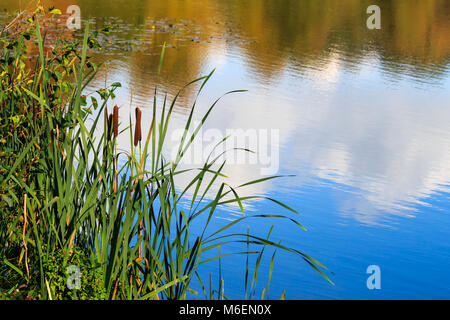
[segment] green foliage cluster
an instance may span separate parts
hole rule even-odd
[[[101,271],[95,263],[91,261],[87,255],[81,250],[75,248],[65,266],[75,266],[79,268],[80,274],[71,273],[68,267],[64,268],[63,254],[59,251],[55,251],[49,254],[44,261],[44,271],[47,276],[50,290],[54,295],[52,298],[56,300],[103,300],[107,298],[106,292],[102,281],[103,277]],[[79,289],[75,285],[75,277],[79,277]],[[73,287],[68,286],[68,283],[72,283]]]
[[[0,34],[0,148],[0,177],[6,177],[11,170],[14,163],[18,156],[18,151],[23,150],[33,137],[42,133],[46,124],[42,122],[42,116],[45,111],[51,111],[58,121],[61,128],[67,127],[74,122],[69,113],[66,118],[61,116],[64,108],[72,97],[74,89],[74,73],[81,58],[80,53],[80,40],[76,38],[63,39],[61,36],[52,47],[44,47],[44,41],[36,44],[37,39],[42,37],[36,26],[37,17],[45,18],[49,28],[52,28],[52,17],[55,11],[51,7],[49,16],[39,8],[35,12],[23,17]],[[39,160],[45,151],[40,148],[39,140],[46,137],[41,136],[35,140],[35,147],[30,148],[25,158],[15,170],[15,178],[27,183]],[[0,195],[0,210],[14,206],[15,195],[22,195],[24,190],[11,189],[8,193],[2,188]],[[98,31],[88,38],[89,48],[101,48],[96,38]],[[94,72],[98,67],[87,56],[85,64],[87,68]],[[47,105],[46,110],[32,95],[44,98]],[[86,97],[80,96],[81,106],[85,108],[87,104]],[[11,184],[9,188],[17,188],[19,184]],[[38,69],[39,63],[44,64],[45,68]],[[4,217],[8,223],[10,217]],[[85,112],[90,111],[86,107]]]
[[[62,131],[75,124],[70,114],[64,117],[64,107],[71,98],[75,87],[74,76],[77,61],[81,59],[79,47],[81,42],[75,37],[63,40],[61,36],[53,47],[44,47],[39,28],[35,28],[38,17],[51,25],[53,12],[48,13],[39,10],[22,17],[0,33],[0,195],[0,260],[8,263],[0,265],[0,299],[35,299],[41,297],[36,287],[40,278],[35,243],[29,240],[31,247],[24,243],[26,224],[23,205],[25,201],[25,196],[32,188],[37,173],[42,171],[42,165],[49,154],[45,148],[49,143],[48,127],[49,123],[45,121],[45,113],[50,114]],[[43,257],[43,269],[50,282],[56,298],[68,299],[77,298],[105,298],[104,290],[97,284],[100,280],[97,269],[93,268],[86,255],[82,250],[76,250],[70,260],[82,268],[83,280],[82,290],[68,291],[64,282],[66,277],[60,249],[54,248]],[[26,245],[27,255],[27,278],[20,268],[24,261],[24,250]],[[86,69],[95,70],[97,66],[86,59]],[[89,40],[92,48],[98,48],[98,42],[90,36]],[[45,97],[45,108],[35,97]],[[86,106],[86,98],[82,96],[80,106]],[[44,194],[35,191],[36,198],[43,198]],[[39,63],[44,62],[46,68],[39,68]],[[27,153],[19,155],[25,148]],[[91,284],[84,283],[95,279]],[[44,49],[47,53],[44,59]],[[40,251],[47,247],[43,245]],[[17,262],[17,267],[11,268]]]
[[[96,263],[91,261],[84,251],[79,249],[74,249],[69,259],[65,264],[61,250],[55,250],[44,256],[43,263],[43,268],[48,285],[49,299],[58,300],[103,300],[107,299],[106,291],[102,282],[103,277],[100,269]],[[26,299],[31,300],[40,299],[39,284],[36,277],[32,277],[29,282],[23,283],[23,275],[19,272],[8,273],[8,268],[3,268],[2,273],[6,275],[0,283],[2,288],[9,287],[8,291],[0,291],[0,300],[22,300]],[[30,268],[34,268],[39,262],[32,258],[28,262]],[[76,267],[79,274],[73,271],[70,267]],[[45,244],[41,250],[46,251]]]

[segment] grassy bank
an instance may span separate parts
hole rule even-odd
[[[236,187],[223,183],[213,195],[211,187],[223,174],[224,163],[219,163],[218,158],[211,158],[200,168],[180,170],[178,165],[200,129],[220,99],[211,106],[199,125],[193,128],[194,103],[188,116],[176,160],[169,162],[164,160],[162,150],[177,97],[158,106],[156,88],[152,111],[152,123],[141,124],[142,109],[136,108],[136,123],[125,126],[119,122],[117,106],[111,106],[111,100],[121,84],[115,83],[105,89],[98,90],[96,96],[84,96],[84,91],[100,68],[88,56],[88,49],[97,45],[96,32],[90,33],[88,24],[82,41],[60,37],[49,49],[40,27],[42,19],[54,13],[27,13],[2,31],[0,46],[0,233],[0,297],[8,299],[185,299],[188,293],[203,295],[206,299],[224,299],[221,279],[209,289],[197,270],[201,264],[218,262],[228,254],[222,249],[233,244],[240,244],[244,250],[239,254],[256,257],[256,266],[241,268],[246,280],[243,285],[246,297],[265,298],[269,289],[275,255],[270,256],[269,282],[261,292],[255,293],[259,265],[267,247],[290,252],[295,260],[302,259],[327,279],[319,262],[298,250],[270,240],[270,233],[264,238],[248,233],[232,233],[230,228],[249,219],[289,220],[299,231],[302,227],[296,219],[298,213],[288,206],[270,198],[265,199],[278,204],[282,214],[262,213],[246,215],[243,202],[264,197],[260,196],[240,197],[239,190],[246,186],[263,182],[277,177],[260,178]],[[217,230],[213,222],[215,214],[222,206],[235,203],[242,211],[243,216]],[[125,131],[130,131],[130,152],[117,152],[117,138]],[[175,176],[195,172],[194,178],[186,185],[175,185]],[[187,84],[198,84],[200,93],[213,73]],[[202,223],[202,232],[190,233],[193,223]],[[199,282],[204,292],[194,292],[191,286],[194,280]],[[106,129],[100,134],[94,132],[100,123]]]

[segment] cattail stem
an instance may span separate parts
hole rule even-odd
[[[113,114],[110,114],[108,117],[108,126],[107,131],[108,129],[107,136],[107,141],[110,141],[111,140],[111,136],[113,125]]]
[[[104,111],[105,115],[106,127],[105,132],[106,130],[106,140],[107,142],[110,141],[111,137],[111,133],[113,120],[113,116],[112,114],[108,114],[107,107],[105,107]]]
[[[118,127],[119,123],[118,122],[119,114],[118,116],[119,110],[119,109],[117,105],[115,105],[113,111],[113,115],[114,135],[115,140],[118,136],[118,131],[119,133]],[[117,190],[117,154],[116,147],[117,149],[117,145],[115,142],[114,161],[114,182],[113,191],[116,192]]]

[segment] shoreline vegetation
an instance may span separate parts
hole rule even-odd
[[[88,50],[98,48],[97,31],[91,32],[87,23],[82,41],[60,35],[49,48],[42,26],[59,14],[60,10],[39,8],[32,12],[24,13],[6,28],[0,30],[0,299],[56,300],[61,299],[186,299],[190,293],[205,299],[227,299],[221,276],[221,259],[233,254],[246,255],[246,266],[237,271],[244,272],[243,299],[264,299],[269,297],[270,283],[275,267],[275,251],[282,250],[291,253],[293,261],[302,260],[329,281],[326,267],[313,258],[298,250],[270,240],[273,225],[266,237],[254,236],[249,229],[246,233],[232,232],[233,227],[250,219],[286,220],[299,230],[304,229],[297,220],[298,212],[277,200],[256,195],[244,197],[238,195],[240,188],[279,177],[260,178],[235,187],[222,183],[216,194],[210,195],[211,187],[218,179],[226,176],[217,158],[208,160],[202,168],[180,170],[178,165],[200,129],[220,99],[211,105],[198,127],[193,127],[194,103],[190,111],[175,161],[165,162],[162,152],[164,140],[178,95],[170,102],[165,99],[162,106],[157,106],[158,93],[155,88],[153,110],[135,109],[137,122],[123,128],[118,118],[118,106],[111,107],[111,101],[121,84],[115,83],[96,92],[99,98],[83,95],[83,91],[94,78],[100,67],[88,56]],[[277,204],[283,213],[259,213],[249,216],[244,210],[243,202],[262,198]],[[236,204],[243,216],[215,230],[212,222],[217,211],[226,204]],[[261,292],[257,292],[258,270],[269,249],[272,249],[268,280]],[[208,283],[198,271],[199,265],[218,262],[218,284]],[[129,152],[117,151],[116,138],[127,130],[131,137]],[[195,177],[185,186],[175,185],[175,176],[194,171]],[[199,84],[198,95],[212,76],[213,72],[186,85]],[[152,124],[141,124],[142,112],[152,112]],[[242,252],[230,252],[225,249],[231,245],[242,245]],[[99,135],[93,132],[101,122],[106,130]],[[202,232],[193,234],[190,227],[201,224]],[[196,292],[191,288],[195,280],[204,292]],[[243,92],[231,91],[224,95]]]

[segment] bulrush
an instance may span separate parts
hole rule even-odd
[[[114,133],[114,137],[117,138],[118,136],[118,132],[119,132],[118,128],[119,124],[118,120],[119,118],[119,107],[116,105],[113,110],[113,117]]]
[[[134,146],[136,147],[138,143],[139,142],[140,142],[142,138],[141,129],[141,117],[142,113],[140,109],[137,107],[135,110],[136,120],[135,129],[134,142]]]

